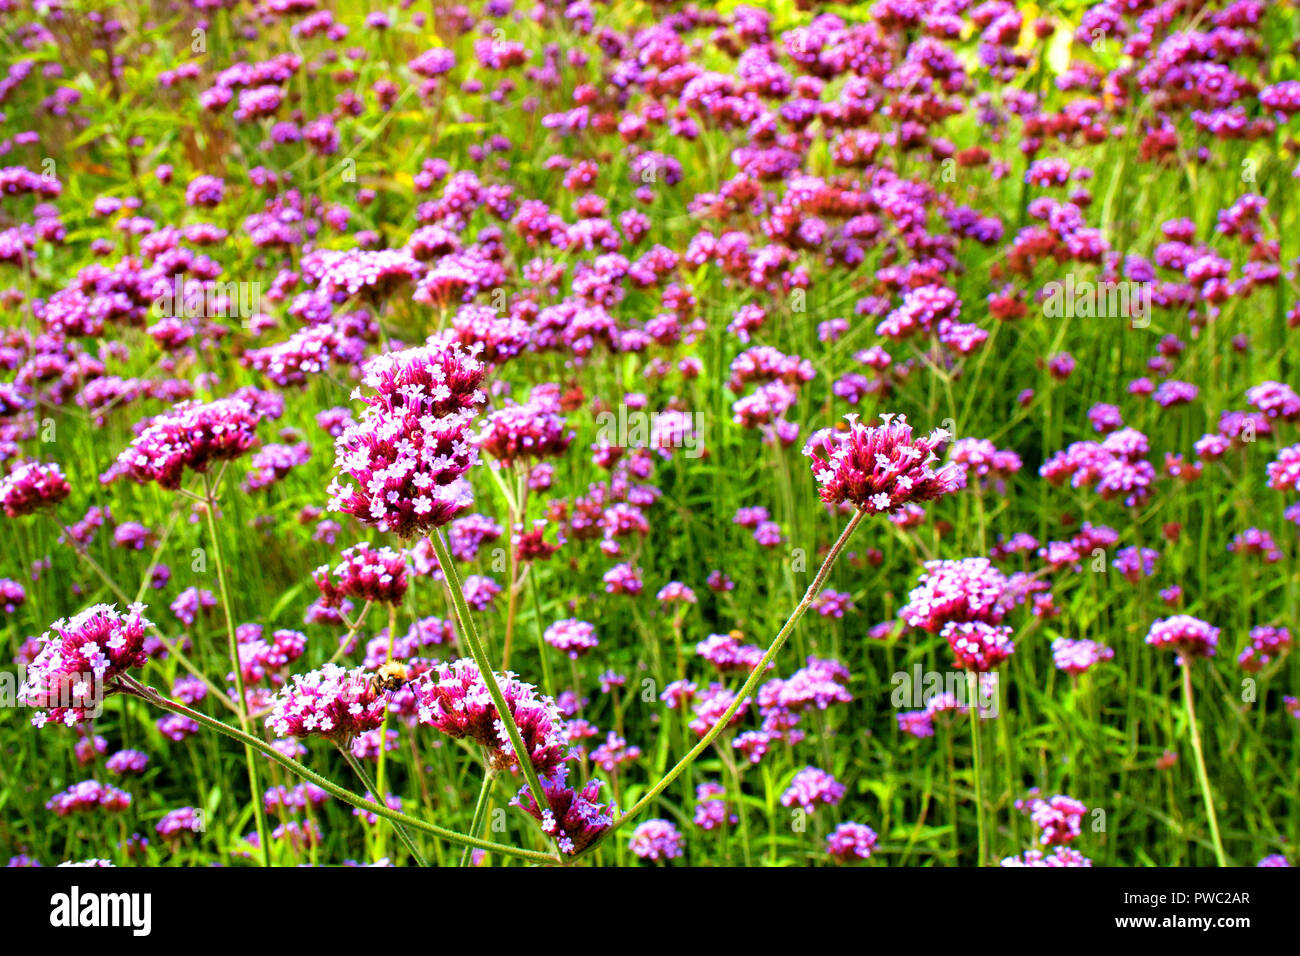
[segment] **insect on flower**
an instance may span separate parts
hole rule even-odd
[[[388,661],[379,667],[371,679],[371,687],[377,692],[393,693],[405,686],[411,679],[409,671],[406,665],[399,661]]]

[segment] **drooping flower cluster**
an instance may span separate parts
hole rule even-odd
[[[152,625],[143,617],[144,605],[131,605],[126,612],[118,612],[114,605],[91,606],[72,618],[56,620],[42,637],[40,651],[28,667],[25,681],[19,691],[19,703],[41,709],[31,719],[37,728],[52,720],[70,726],[97,716],[105,697],[115,691],[113,680],[129,669],[143,666],[147,659],[145,648],[145,630]]]
[[[612,825],[617,808],[597,802],[603,782],[594,778],[578,791],[565,784],[568,767],[561,764],[552,774],[541,777],[548,808],[540,810],[528,787],[524,787],[512,801],[512,805],[519,807],[539,821],[543,831],[555,837],[561,852],[571,855],[581,852]]]
[[[894,513],[908,503],[934,500],[957,489],[961,481],[961,472],[956,465],[945,465],[936,470],[933,466],[938,459],[936,449],[950,437],[940,428],[925,438],[914,438],[905,416],[882,415],[883,425],[874,427],[858,424],[855,415],[849,415],[849,430],[842,432],[818,433],[804,450],[811,458],[822,501],[832,505],[847,502],[870,513]]]
[[[491,763],[501,769],[516,769],[518,764],[509,734],[500,716],[478,666],[471,659],[460,659],[452,662],[438,664],[411,686],[416,696],[419,723],[431,726],[452,738],[472,740],[484,748]],[[534,687],[507,674],[497,676],[497,683],[527,749],[529,758],[540,777],[552,775],[568,757],[568,745],[563,730],[563,719],[553,700],[538,694]]]
[[[360,421],[346,428],[336,441],[336,468],[342,473],[329,484],[330,509],[353,515],[365,523],[380,526],[405,537],[444,525],[469,504],[459,480],[476,461],[477,454],[467,428],[477,406],[486,399],[481,388],[486,368],[456,345],[440,344],[379,355],[365,365],[362,383],[375,394],[353,394],[367,404]]]

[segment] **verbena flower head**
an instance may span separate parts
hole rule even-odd
[[[1014,652],[1014,645],[1011,639],[1011,628],[1004,625],[994,625],[979,621],[962,622],[952,621],[944,626],[941,633],[951,648],[957,668],[982,673],[995,669]]]
[[[808,766],[796,773],[789,786],[780,798],[783,806],[787,807],[798,806],[808,813],[812,813],[821,805],[833,806],[838,804],[846,793],[846,787],[828,773],[812,766]]]
[[[629,838],[629,849],[640,859],[658,862],[680,857],[683,852],[683,837],[671,822],[663,819],[651,819],[637,826]]]
[[[1056,795],[1047,800],[1037,799],[1029,807],[1031,819],[1041,830],[1039,842],[1044,846],[1063,845],[1071,842],[1080,835],[1082,818],[1087,811],[1086,804],[1065,795]]]
[[[1044,854],[1041,850],[1031,849],[1019,856],[1007,857],[1000,862],[1000,867],[1092,867],[1092,862],[1077,851],[1067,847],[1059,847],[1051,854]]]
[[[1083,673],[1099,662],[1112,659],[1115,655],[1113,650],[1088,639],[1055,638],[1051,645],[1055,667],[1067,673],[1074,674]]]
[[[365,523],[383,527],[404,537],[444,525],[470,503],[459,480],[477,460],[477,451],[467,434],[475,408],[486,399],[482,389],[485,366],[456,346],[444,343],[381,355],[366,363],[362,383],[375,394],[353,393],[368,405],[359,422],[346,428],[336,441],[336,467],[341,473],[329,486],[331,509],[353,515]]]
[[[151,624],[143,617],[144,605],[131,605],[124,614],[113,606],[100,604],[88,608],[72,618],[55,621],[42,639],[41,649],[27,669],[26,680],[19,690],[19,703],[44,709],[33,715],[32,723],[39,727],[52,720],[70,726],[96,716],[105,697],[114,691],[113,680],[130,668],[143,666],[147,659],[145,648],[145,631]]]
[[[524,460],[558,456],[565,452],[573,440],[574,432],[565,430],[565,420],[542,402],[529,402],[524,404],[507,406],[491,414],[487,419],[477,439],[479,447],[493,458],[506,464]]]
[[[1215,656],[1220,630],[1206,622],[1190,615],[1176,615],[1168,618],[1156,620],[1152,625],[1146,638],[1146,643],[1161,649],[1171,649],[1178,652],[1180,663],[1190,658]]]
[[[568,767],[560,765],[552,774],[542,777],[542,786],[548,805],[547,809],[540,809],[529,788],[525,786],[512,801],[512,805],[519,807],[539,821],[543,831],[554,837],[561,852],[571,855],[582,851],[612,825],[616,807],[597,802],[603,782],[594,778],[578,791],[565,784]]]
[[[951,436],[940,428],[924,438],[915,438],[905,417],[885,414],[882,426],[870,427],[859,424],[855,415],[848,415],[849,429],[843,432],[819,433],[803,451],[811,457],[814,474],[820,486],[821,500],[829,504],[848,502],[870,513],[893,513],[909,503],[936,499],[959,488],[962,482],[962,472],[952,464],[934,469],[937,458],[936,449]]]
[[[543,636],[547,644],[565,653],[571,658],[576,659],[597,646],[598,642],[594,626],[587,622],[571,618],[556,622],[547,628]]]
[[[419,723],[433,727],[455,739],[470,739],[485,748],[490,762],[500,769],[514,769],[518,763],[511,740],[477,665],[471,659],[460,659],[450,663],[438,664],[412,685],[416,698]],[[507,674],[497,676],[498,685],[519,731],[533,765],[541,777],[553,774],[568,757],[569,746],[563,732],[564,721],[554,701],[537,693],[534,687]]]
[[[868,859],[878,840],[877,834],[868,826],[852,822],[839,824],[827,838],[827,852],[832,859],[841,864],[850,863]]]
[[[141,484],[155,482],[167,489],[178,489],[186,468],[203,474],[213,463],[238,458],[251,448],[256,440],[255,430],[261,415],[251,404],[242,398],[226,398],[207,403],[185,402],[156,417],[117,459],[117,472]]]
[[[959,560],[926,562],[919,584],[909,595],[909,602],[900,610],[900,615],[909,626],[920,628],[930,633],[938,633],[950,622],[968,623],[977,621],[991,625],[1000,624],[1005,614],[1004,600],[1010,584],[1009,580],[985,558],[968,558]]]
[[[332,575],[337,581],[332,580],[328,566],[322,565],[312,575],[322,595],[322,603],[327,607],[340,607],[345,599],[400,605],[408,588],[406,558],[402,553],[387,547],[376,548],[363,543],[344,550],[341,554],[342,561],[333,569]]]
[[[29,515],[43,508],[51,507],[70,496],[71,487],[57,463],[24,462],[15,466],[0,482],[0,505],[8,518],[12,518]]]
[[[320,736],[341,743],[346,743],[356,736],[379,727],[384,722],[385,696],[374,687],[371,674],[359,667],[350,670],[328,662],[322,668],[304,675],[295,675],[274,699],[266,725],[278,737],[301,737]]]
[[[108,812],[122,812],[131,806],[132,798],[130,794],[110,785],[105,785],[93,780],[87,780],[75,784],[51,797],[45,806],[58,816],[62,817],[73,813],[100,810]]]

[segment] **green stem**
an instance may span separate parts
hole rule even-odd
[[[200,724],[257,750],[269,759],[349,805],[444,840],[537,863],[555,865],[561,861],[553,855],[492,842],[465,835],[408,815],[357,795],[280,752],[265,742],[238,729],[169,699],[127,677],[121,677],[124,690],[144,699],[163,710],[189,718]]]
[[[379,746],[376,775],[377,783],[372,791],[377,801],[384,802],[387,733],[390,714],[388,695],[386,695],[383,720],[380,726],[378,742]],[[394,648],[397,619],[397,605],[389,604],[388,631],[389,635],[386,662],[391,662]],[[380,857],[385,855],[385,842],[381,834],[376,838]]]
[[[490,768],[485,767],[484,775],[479,795],[477,799],[469,835],[476,837],[481,829],[482,824],[495,775]],[[463,851],[459,866],[464,867],[468,866],[471,856],[471,848],[467,845]]]
[[[363,766],[345,743],[339,743],[338,748],[346,761],[356,774],[368,791],[374,795],[377,801],[384,801],[375,784],[371,782]],[[392,827],[414,858],[419,866],[424,867],[428,865],[416,846],[411,836],[404,827],[394,821],[388,820]],[[380,856],[384,855],[380,846]]]
[[[222,551],[216,525],[216,514],[217,504],[210,476],[203,474],[206,521],[212,546],[226,626],[230,664],[233,672],[236,689],[236,714],[242,731],[247,735],[249,730],[246,693],[238,653],[238,645]],[[245,744],[245,760],[255,816],[256,828],[262,849],[264,865],[271,866],[271,854],[262,795],[252,750]]]
[[[1200,787],[1208,818],[1215,853],[1218,865],[1225,868],[1228,864],[1221,841],[1215,809],[1204,758],[1194,707],[1190,663],[1184,662],[1182,666],[1183,692]]]
[[[465,600],[460,580],[440,531],[435,529],[428,537],[434,549],[460,626],[460,631],[479,670],[512,744],[516,760],[540,811],[550,805],[531,759],[531,754],[524,742],[498,683]]]
[[[978,674],[974,671],[967,671],[967,704],[971,727],[974,783],[977,827],[978,853],[977,866],[982,867],[987,864],[987,837],[984,818],[983,774],[982,767],[979,725],[980,718],[978,700]]]

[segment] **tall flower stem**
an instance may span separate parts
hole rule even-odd
[[[867,513],[859,508],[845,527],[831,549],[811,584],[737,694],[735,700],[694,747],[609,828],[577,855],[582,856],[590,852],[606,838],[640,813],[683,773],[713,742],[728,725],[744,702],[754,693],[772,661],[780,651],[800,619],[810,606],[824,584],[833,566],[850,538]]]
[[[483,779],[476,803],[469,835],[477,837],[481,829],[495,776],[494,772],[489,767],[485,767]],[[459,866],[464,867],[468,866],[471,856],[471,848],[467,845],[463,850]]]
[[[551,806],[531,760],[531,754],[526,746],[498,683],[464,597],[461,583],[440,531],[435,529],[429,536],[443,574],[444,582],[448,589],[463,637],[479,670],[511,742],[516,760],[526,780],[539,810]]]
[[[351,752],[347,744],[340,744],[338,748],[346,761],[361,781],[363,786],[375,797],[376,801],[383,802],[384,798],[379,794],[377,786],[371,782],[369,777],[360,761]],[[390,819],[388,821],[419,866],[426,867],[428,864],[416,846],[412,837],[402,825]],[[383,856],[383,845],[379,844],[379,857]]]
[[[517,525],[521,533],[527,510],[528,487],[516,465],[511,465],[509,471],[515,486],[513,492],[496,468],[488,468],[507,501],[507,523],[506,542],[509,549],[508,557],[509,567],[509,587],[507,595],[507,610],[504,640],[502,650],[502,671],[508,671],[517,617],[519,593],[521,586],[519,556],[513,538]]]
[[[378,751],[376,775],[377,785],[372,791],[377,801],[382,802],[386,799],[383,792],[385,787],[386,747],[390,710],[389,695],[386,694],[383,720],[378,730]],[[386,657],[386,662],[392,661],[395,640],[397,620],[397,608],[395,604],[389,604],[388,631],[389,636]],[[380,834],[377,838],[380,857],[384,855],[385,841]]]
[[[970,717],[972,745],[978,856],[977,866],[982,867],[987,864],[987,838],[984,815],[983,773],[980,740],[980,716],[978,703],[979,677],[976,671],[967,671],[967,706]]]
[[[535,571],[529,573],[527,581],[533,606],[536,628],[537,644],[543,678],[543,690],[545,694],[555,695],[554,681],[551,672],[545,640],[541,605],[538,597]]]
[[[217,502],[209,475],[203,474],[203,483],[206,520],[216,568],[226,626],[230,662],[236,687],[236,713],[242,733],[248,734],[249,729],[246,694],[238,652],[238,645],[223,556],[216,524]],[[255,816],[257,833],[262,850],[264,865],[271,866],[269,835],[255,761],[251,747],[245,744],[245,760]]]
[[[1222,845],[1214,803],[1206,768],[1194,706],[1190,664],[1185,661],[1182,665],[1183,693],[1200,787],[1207,814],[1212,840],[1217,862],[1220,867],[1226,867],[1228,863]]]
[[[152,688],[146,687],[129,677],[121,676],[123,691],[133,694],[166,711],[185,717],[254,749],[302,779],[312,783],[331,795],[349,805],[446,841],[541,864],[554,865],[561,862],[556,856],[471,837],[403,813],[357,795],[281,753],[261,739],[162,696]]]

